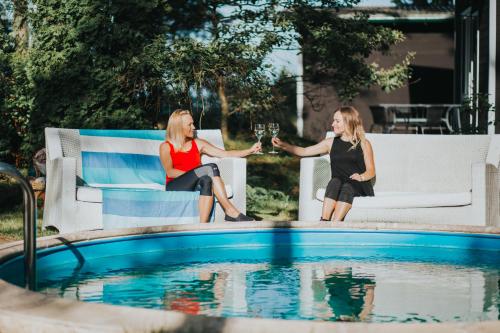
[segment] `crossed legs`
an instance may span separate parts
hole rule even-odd
[[[237,209],[231,202],[228,198],[224,183],[220,176],[212,177],[213,185],[213,191],[218,201],[227,215],[234,218],[238,216],[240,212]]]
[[[227,215],[232,217],[236,217],[239,215],[239,211],[235,207],[228,198],[224,183],[220,176],[215,176],[212,178],[210,178],[212,187],[212,195],[205,195],[201,194],[200,197],[199,202],[200,222],[209,222],[210,215],[214,202],[214,194],[220,204]]]
[[[200,222],[209,222],[210,214],[212,210],[215,196],[227,215],[234,218],[238,216],[240,212],[235,207],[229,200],[225,189],[225,185],[221,178],[217,165],[212,162],[189,171],[170,182],[166,186],[166,190],[173,191],[190,191],[199,190],[200,192],[199,206]]]

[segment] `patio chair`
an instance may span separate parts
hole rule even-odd
[[[370,132],[373,132],[373,129],[377,126],[381,127],[383,133],[391,133],[395,126],[394,121],[394,114],[392,111],[381,106],[370,106],[371,111],[373,119],[373,123],[370,128]]]
[[[430,106],[432,107],[427,108],[425,125],[421,126],[421,130],[422,134],[425,134],[425,129],[429,130],[438,129],[440,132],[440,134],[443,134],[443,130],[444,128],[442,124],[442,117],[443,109],[440,107],[434,107]]]

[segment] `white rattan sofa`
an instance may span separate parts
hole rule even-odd
[[[353,207],[346,217],[346,221],[401,222],[440,224],[479,225],[500,226],[499,190],[500,186],[499,168],[500,152],[500,135],[447,135],[366,134],[372,144],[375,158],[376,177],[373,181],[375,193],[375,197],[356,197],[353,203]],[[300,168],[300,184],[299,219],[305,221],[319,221],[325,189],[331,175],[328,155],[319,157],[302,158]],[[334,135],[329,131],[328,136]]]
[[[45,133],[47,156],[47,178],[45,204],[43,222],[43,227],[55,227],[62,233],[103,228],[102,198],[103,194],[99,186],[88,186],[81,183],[82,175],[82,155],[80,130],[76,129],[46,128]],[[218,164],[222,177],[226,184],[226,189],[234,205],[242,212],[246,213],[246,160],[242,158],[229,158],[219,159],[203,156],[202,163],[214,162]],[[202,138],[224,150],[224,146],[220,130],[201,130],[197,132],[198,137]],[[159,155],[159,146],[162,141],[157,141],[158,148],[155,143],[151,146],[142,148],[140,144],[135,149],[142,153],[150,155]],[[145,184],[141,187],[134,183],[134,187],[148,188],[158,190],[164,189],[164,180],[163,183],[153,184]],[[219,221],[223,219],[224,215],[220,205],[216,204],[214,221]],[[158,131],[164,136],[165,131]]]

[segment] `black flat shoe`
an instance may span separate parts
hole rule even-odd
[[[252,218],[245,215],[241,213],[235,218],[231,217],[226,214],[225,217],[225,221],[228,222],[247,222],[254,221],[256,220]]]
[[[320,222],[326,221],[328,222],[331,220],[324,219],[322,216],[320,219]]]

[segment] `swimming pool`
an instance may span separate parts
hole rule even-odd
[[[308,228],[306,223],[299,228],[247,229],[243,228],[184,231],[173,228],[173,232],[129,236],[72,243],[39,251],[38,269],[40,290],[45,293],[90,302],[180,311],[191,314],[228,317],[273,318],[336,321],[395,322],[462,322],[499,320],[500,235],[496,234],[415,230],[375,230],[331,228]],[[12,283],[21,284],[22,260],[18,257],[5,262],[0,268],[0,277]]]

